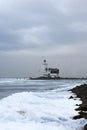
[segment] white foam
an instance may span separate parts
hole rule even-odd
[[[62,81],[62,85],[60,81],[59,82],[60,85],[58,86],[58,82],[56,81],[50,83],[50,81],[28,81],[24,79],[25,80],[19,81],[15,80],[19,83],[20,82],[24,84],[24,82],[26,82],[30,85],[31,84],[37,84],[41,85],[41,84],[45,86],[46,85],[51,86],[49,85],[55,86],[55,85],[59,87],[54,87],[57,88],[52,90],[41,92],[27,92],[17,93],[13,94],[8,97],[4,98],[0,100],[0,130],[42,130],[81,130],[82,126],[84,125],[85,121],[84,119],[77,120],[73,120],[73,116],[74,116],[78,114],[77,111],[75,111],[76,106],[77,108],[76,104],[80,104],[82,102],[78,99],[74,100],[75,99],[69,99],[69,98],[72,94],[71,92],[67,91],[70,88],[74,87],[75,84],[75,87],[78,83],[79,82],[75,83],[72,84],[71,82],[67,83]]]
[[[46,130],[59,130],[57,129],[64,130],[75,130],[76,126],[76,122],[72,119],[73,116],[77,114],[78,113],[74,110],[76,106],[74,105],[79,102],[80,104],[80,101],[69,99],[68,98],[70,94],[69,92],[65,92],[65,95],[61,93],[61,98],[56,97],[56,96],[58,93],[52,91],[46,94],[48,94],[48,97],[47,97],[45,92],[41,93],[27,92],[17,93],[10,96],[1,100],[0,103],[0,128],[3,128],[0,130],[17,130],[15,129],[22,130],[39,130],[37,129]],[[56,98],[48,98],[52,95],[52,96]],[[74,127],[73,125],[74,123]]]

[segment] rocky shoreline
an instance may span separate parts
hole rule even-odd
[[[78,115],[77,115],[72,118],[77,119],[83,118],[87,119],[87,84],[82,84],[84,85],[77,86],[74,88],[69,91],[71,91],[75,94],[78,99],[79,97],[82,102],[79,106],[77,103],[78,107],[76,110],[77,112],[78,110]],[[87,124],[85,125],[83,130],[87,130]],[[75,97],[71,97],[69,98],[73,98]]]

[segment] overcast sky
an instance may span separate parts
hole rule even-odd
[[[60,76],[67,77],[87,77],[87,0],[0,0],[0,77],[25,77],[36,76],[40,74],[41,73],[41,69],[43,57],[47,59],[49,66],[54,67],[58,67],[60,70]]]

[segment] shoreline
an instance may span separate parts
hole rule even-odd
[[[75,88],[68,90],[70,91],[76,95],[76,98],[81,98],[79,99],[83,102],[82,103],[78,105],[77,103],[78,108],[74,110],[78,111],[78,115],[74,116],[73,119],[79,119],[83,118],[87,119],[87,84],[83,84],[79,86],[76,86]],[[87,123],[86,123],[83,129],[83,130],[87,130]],[[74,98],[72,95],[70,98]]]
[[[66,77],[47,77],[42,76],[38,77],[29,77],[30,80],[87,80],[87,78],[82,78],[70,77],[72,78]]]

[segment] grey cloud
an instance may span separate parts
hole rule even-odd
[[[42,56],[45,56],[48,60],[49,65],[55,66],[57,67],[59,66],[61,76],[83,76],[87,77],[87,66],[86,68],[87,63],[86,59],[87,55],[87,9],[87,1],[85,0],[2,0],[4,1],[0,1],[0,76],[6,77],[23,76],[30,76],[30,73],[34,75],[37,74],[40,66],[38,65],[42,65]]]
[[[52,6],[52,1],[34,1],[27,0],[23,1],[15,1],[14,5],[12,5],[11,12],[10,11],[2,16],[0,14],[1,23],[0,21],[1,25],[0,26],[3,26],[2,30],[0,32],[0,46],[2,46],[0,49],[8,48],[9,50],[12,49],[16,49],[18,48],[20,50],[24,48],[24,49],[36,47],[37,49],[37,45],[39,47],[46,45],[46,46],[60,44],[73,44],[77,42],[79,43],[86,42],[87,38],[86,37],[86,32],[75,31],[74,29],[70,28],[71,25],[72,27],[72,23],[76,23],[76,21],[78,25],[78,21],[81,21],[84,25],[84,23],[82,19],[83,16],[86,22],[87,20],[85,16],[86,16],[87,12],[85,4],[86,1],[84,0],[83,2],[80,0],[81,1],[68,1],[66,0],[67,4],[65,4],[65,9],[68,11],[64,13],[63,7],[64,9],[64,3],[62,7],[62,2],[65,2],[63,1],[61,2],[61,6],[59,9],[60,2],[55,0],[53,5]],[[30,30],[34,27],[38,28],[40,26],[44,26],[48,29],[47,33],[45,30],[45,33],[39,32],[38,31],[35,33],[29,32],[29,37],[31,40],[27,39],[30,41],[22,41],[24,40],[23,37],[26,37],[25,35],[25,31],[27,32],[28,28]],[[39,39],[36,41],[41,43],[40,44],[36,44],[32,38],[34,38]],[[24,33],[22,33],[21,34],[21,30],[23,31],[24,29]],[[28,37],[28,34],[26,32],[27,36]],[[84,7],[85,5],[85,9],[84,11]],[[80,9],[81,6],[81,11]],[[60,9],[61,7],[61,11]],[[62,11],[63,9],[63,13]],[[19,33],[20,31],[20,35]]]

